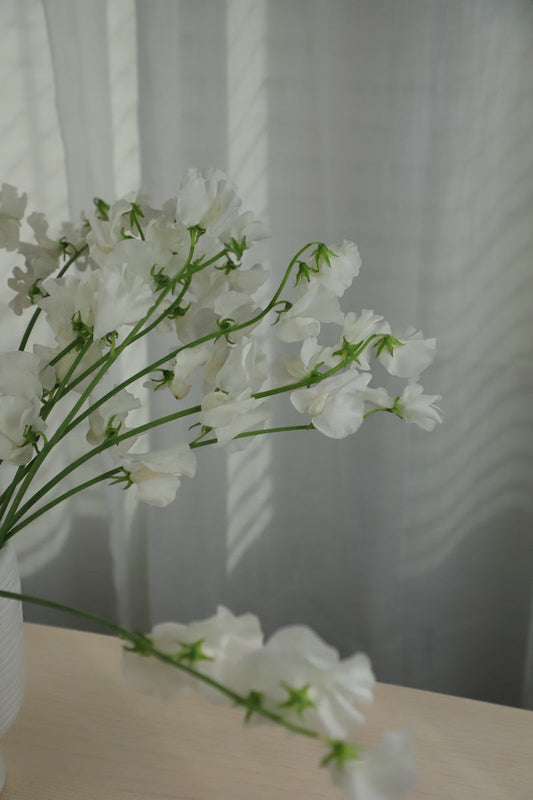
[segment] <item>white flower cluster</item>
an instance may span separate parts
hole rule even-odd
[[[227,608],[219,607],[216,614],[210,618],[187,625],[169,622],[156,625],[148,638],[154,648],[168,658],[166,662],[131,649],[123,650],[123,671],[127,680],[141,692],[154,694],[166,702],[195,689],[213,701],[225,701],[242,706],[251,721],[268,721],[268,714],[278,717],[288,726],[303,727],[314,732],[330,748],[324,759],[333,778],[353,800],[384,800],[409,790],[414,778],[412,743],[408,732],[385,732],[381,743],[375,750],[356,747],[344,741],[361,727],[365,719],[364,712],[372,703],[375,680],[368,657],[361,652],[344,659],[307,626],[293,626],[280,629],[264,643],[259,621],[253,614],[234,616]],[[178,669],[178,665],[192,668],[210,681],[205,683]],[[227,693],[218,692],[212,682],[230,689]]]
[[[10,305],[19,314],[31,304],[44,314],[56,344],[33,344],[33,355],[11,353],[3,357],[17,363],[26,360],[35,375],[46,375],[46,382],[32,383],[32,391],[20,392],[15,377],[2,383],[0,430],[3,458],[18,465],[31,459],[43,434],[50,407],[71,390],[81,396],[75,410],[86,407],[79,419],[88,419],[87,441],[96,449],[111,447],[122,471],[114,479],[138,487],[139,499],[160,506],[172,501],[182,475],[193,476],[197,462],[190,448],[209,443],[240,450],[262,432],[270,415],[271,397],[289,391],[291,403],[307,420],[300,428],[315,428],[330,438],[341,438],[356,432],[368,414],[386,410],[429,431],[441,420],[435,396],[425,395],[417,378],[434,357],[435,341],[410,328],[402,335],[373,310],[343,314],[339,301],[360,270],[361,262],[356,245],[346,240],[340,246],[308,245],[295,256],[270,303],[261,309],[257,295],[269,275],[250,255],[253,244],[267,235],[264,226],[249,212],[242,213],[236,189],[218,170],[189,170],[177,196],[157,211],[142,191],[109,204],[96,198],[94,210],[77,225],[64,225],[59,240],[50,239],[44,215],[33,213],[26,219],[34,234],[35,243],[20,242],[19,232],[27,199],[5,183],[0,194],[0,242],[25,258],[25,272],[18,265],[9,284],[17,292]],[[128,453],[138,436],[126,426],[127,416],[140,402],[126,387],[132,380],[102,392],[100,380],[120,351],[153,328],[174,336],[176,345],[168,355],[142,371],[152,389],[167,388],[177,400],[184,400],[195,381],[203,390],[200,406],[176,412],[175,418],[197,414],[198,438],[156,452]],[[263,321],[272,323],[285,351],[276,364],[268,364],[261,331]],[[396,394],[372,385],[371,360],[379,362],[392,377],[409,380]],[[326,324],[330,343],[318,341]],[[278,386],[272,387],[271,377],[278,376]]]

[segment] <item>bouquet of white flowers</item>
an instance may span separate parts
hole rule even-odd
[[[316,430],[335,440],[355,433],[369,415],[384,411],[431,431],[440,419],[435,396],[425,395],[417,377],[432,361],[436,342],[411,329],[402,334],[372,310],[343,314],[339,301],[361,269],[357,246],[348,240],[337,246],[312,241],[294,255],[267,303],[263,301],[269,272],[252,258],[254,243],[266,237],[265,227],[249,212],[242,213],[236,189],[219,171],[189,170],[176,197],[156,210],[142,191],[111,204],[95,198],[93,211],[75,224],[64,224],[59,239],[50,239],[44,215],[35,212],[25,219],[34,233],[34,243],[19,241],[27,197],[5,183],[0,194],[0,245],[23,256],[25,267],[16,266],[8,284],[16,293],[10,304],[17,315],[35,307],[18,350],[0,355],[0,458],[13,473],[0,499],[0,548],[29,523],[69,497],[103,480],[134,488],[140,501],[163,507],[173,501],[182,477],[194,477],[197,449],[209,446],[243,449],[257,437],[293,430]],[[242,707],[247,719],[260,717],[325,743],[323,763],[351,798],[385,798],[404,792],[413,780],[412,749],[408,733],[385,733],[380,747],[369,751],[348,740],[364,720],[363,709],[371,705],[374,678],[368,658],[362,652],[344,659],[306,626],[294,626],[277,631],[265,644],[257,618],[250,614],[237,617],[221,606],[214,617],[189,624],[163,623],[145,637],[103,621],[130,644],[124,652],[124,672],[138,688],[169,698],[194,688]],[[173,335],[172,348],[128,378],[113,381],[115,361],[151,331]],[[35,489],[34,479],[51,452],[80,425],[85,430],[87,445],[75,460]],[[169,392],[175,411],[144,424],[128,427],[128,415],[141,404],[135,389]],[[299,425],[269,428],[270,399],[286,393],[304,421]],[[108,459],[107,469],[61,492],[63,481],[101,453]],[[373,362],[379,361],[390,375],[407,380],[399,393],[371,384]],[[164,424],[173,443],[164,449],[146,451],[140,436]],[[27,350],[38,318],[44,315],[49,338]],[[281,342],[282,354],[270,360],[265,333],[272,328]],[[194,385],[202,400],[190,406],[182,402]],[[24,597],[1,590],[3,597]]]

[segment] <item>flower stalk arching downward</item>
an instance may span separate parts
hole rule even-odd
[[[104,480],[137,492],[139,500],[163,507],[173,500],[183,475],[192,478],[196,469],[195,450],[211,446],[239,449],[256,438],[292,431],[316,430],[333,439],[353,434],[367,417],[382,410],[429,431],[441,420],[436,396],[424,395],[417,376],[433,360],[434,342],[412,328],[401,334],[371,310],[344,315],[339,302],[362,264],[355,243],[345,241],[338,247],[314,240],[298,250],[290,261],[269,301],[262,301],[266,271],[249,258],[252,244],[264,237],[264,227],[250,212],[239,214],[240,201],[233,186],[217,170],[189,171],[177,197],[156,211],[142,191],[111,203],[95,198],[95,211],[76,227],[67,228],[58,244],[49,238],[43,214],[28,217],[37,245],[18,241],[26,200],[11,187],[0,190],[0,230],[8,250],[17,249],[26,260],[26,273],[17,266],[9,285],[18,293],[10,304],[16,313],[37,304],[16,356],[0,354],[0,458],[19,466],[0,498],[0,546],[50,509]],[[135,653],[175,667],[244,708],[247,719],[258,715],[327,744],[329,749],[322,762],[353,799],[367,784],[380,799],[393,793],[373,784],[379,759],[399,760],[407,752],[401,740],[386,738],[379,758],[343,740],[345,732],[363,716],[352,708],[346,672],[337,670],[334,651],[307,634],[298,640],[307,643],[299,654],[293,647],[292,633],[272,637],[265,646],[268,670],[257,652],[237,665],[247,690],[237,691],[231,680],[219,679],[213,642],[202,634],[177,637],[174,650],[167,652],[154,632],[152,639],[129,633],[104,620],[103,624],[129,641]],[[128,389],[149,375],[148,388],[169,390],[176,402],[185,398],[199,374],[203,374],[202,401],[131,427],[128,415],[142,404]],[[176,342],[153,361],[115,384],[107,380],[127,348],[154,332],[176,335]],[[35,491],[33,481],[52,451],[73,431],[83,426],[89,446]],[[192,419],[191,432],[161,450],[139,451],[134,445],[138,438],[161,426]],[[48,494],[80,467],[108,450],[115,465],[53,496]],[[269,400],[288,393],[295,411],[304,415],[303,424],[269,427]],[[57,344],[53,348],[36,343],[33,354],[24,352],[42,309]],[[401,391],[371,386],[371,357],[390,375],[410,381]],[[277,362],[269,364],[261,333],[269,322],[285,348]],[[358,683],[362,662],[356,660],[346,667],[362,702],[368,696],[368,685]],[[285,657],[293,679],[276,671]],[[68,252],[70,257],[58,271],[58,260]],[[322,341],[323,335],[333,336],[338,335],[329,346]],[[306,661],[305,649],[309,644],[314,655]],[[197,623],[202,631],[212,623]]]
[[[256,715],[293,733],[322,743],[328,750],[318,763],[322,767],[327,767],[333,780],[343,786],[351,800],[358,800],[367,794],[360,794],[361,788],[369,792],[368,797],[392,797],[409,790],[414,780],[414,773],[410,737],[404,732],[384,734],[394,741],[395,751],[392,759],[387,751],[383,755],[385,736],[382,745],[371,751],[350,741],[330,735],[318,729],[290,719],[293,712],[299,713],[315,706],[308,696],[309,685],[297,688],[281,682],[289,699],[276,704],[277,711],[272,709],[261,691],[252,689],[243,693],[201,671],[196,665],[214,659],[203,652],[203,639],[189,644],[182,642],[179,653],[170,654],[158,648],[151,637],[136,633],[100,616],[65,605],[24,594],[0,590],[0,597],[21,602],[26,602],[52,609],[95,623],[114,634],[123,642],[126,654],[134,654],[143,661],[152,659],[183,674],[186,679],[193,679],[198,688],[202,686],[231,702],[233,706],[245,710],[244,722],[248,722]],[[383,776],[387,783],[388,792],[383,794]],[[366,769],[367,758],[371,763],[371,770]],[[255,650],[254,657],[260,656],[260,651]],[[381,794],[375,794],[381,788]],[[398,763],[403,756],[403,763]]]

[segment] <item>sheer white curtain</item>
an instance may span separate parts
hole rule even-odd
[[[200,453],[198,475],[166,510],[150,509],[145,521],[132,510],[114,506],[110,549],[104,536],[94,560],[118,589],[119,611],[109,595],[107,610],[135,623],[209,614],[218,602],[259,613],[267,631],[290,622],[308,622],[342,650],[366,649],[381,680],[533,708],[532,572],[533,475],[532,374],[533,231],[530,221],[533,204],[533,6],[526,0],[334,0],[326,3],[297,0],[149,0],[83,3],[45,0],[46,22],[37,0],[4,2],[8,35],[18,43],[19,112],[28,132],[28,146],[6,164],[4,179],[37,192],[36,203],[55,214],[88,206],[92,195],[128,190],[140,177],[158,201],[170,196],[188,165],[215,165],[230,172],[240,184],[246,201],[268,218],[274,236],[267,256],[278,275],[294,250],[310,239],[356,239],[364,265],[347,301],[357,308],[374,308],[398,325],[412,323],[438,339],[438,359],[423,377],[427,392],[443,394],[444,425],[431,435],[390,418],[372,417],[355,437],[337,443],[306,433],[279,438],[229,461],[221,452]],[[48,188],[49,159],[34,123],[36,108],[45,116],[56,165]],[[73,564],[78,554],[75,530],[67,543]],[[62,555],[45,569],[48,576],[59,575]],[[287,403],[281,403],[275,418],[288,419]],[[29,591],[43,570],[26,579]],[[28,76],[40,76],[31,95]],[[36,67],[34,37],[42,44]],[[169,401],[156,395],[157,412]]]

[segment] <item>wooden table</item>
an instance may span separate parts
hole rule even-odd
[[[242,715],[237,709],[209,705],[198,697],[166,706],[127,687],[120,674],[120,644],[114,638],[35,625],[26,625],[27,657],[27,690],[22,713],[1,744],[8,771],[2,800],[326,800],[337,800],[343,796],[330,782],[326,771],[316,766],[322,752],[320,745],[269,726],[242,727]],[[378,683],[375,704],[368,714],[367,743],[378,743],[381,728],[398,729],[406,726],[414,736],[419,777],[410,799],[463,800],[533,800],[533,713],[525,711]]]

